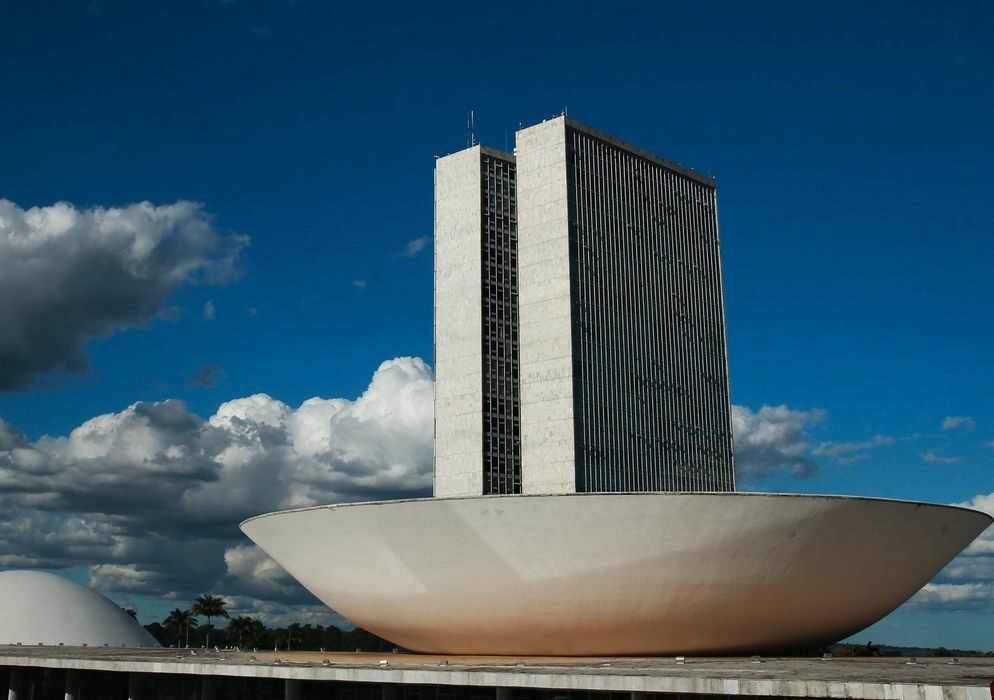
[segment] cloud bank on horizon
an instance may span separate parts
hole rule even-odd
[[[182,402],[135,403],[120,412],[93,417],[64,436],[31,440],[0,418],[0,504],[8,516],[0,525],[0,567],[84,568],[92,585],[102,591],[189,600],[208,589],[224,592],[235,611],[277,621],[290,604],[298,618],[328,622],[330,614],[280,568],[238,532],[239,521],[266,511],[328,503],[430,495],[431,490],[434,380],[431,368],[420,358],[400,357],[382,363],[359,398],[310,398],[295,408],[262,393],[225,402],[206,420],[189,411]],[[733,423],[739,478],[745,484],[780,473],[799,479],[817,474],[815,456],[851,455],[889,442],[880,436],[866,443],[821,443],[813,448],[805,429],[824,419],[824,412],[765,406],[757,410],[733,406]],[[988,533],[915,598],[915,605],[960,610],[994,610],[994,533]],[[977,497],[972,506],[994,512],[994,494]]]
[[[0,199],[0,392],[22,390],[52,371],[81,372],[89,366],[85,348],[88,341],[148,323],[167,312],[167,301],[178,287],[189,284],[224,284],[237,276],[241,252],[249,243],[248,237],[217,232],[209,215],[195,202],[184,201],[158,206],[145,202],[118,207],[80,209],[66,202],[23,209],[7,199]]]
[[[236,525],[243,519],[267,511],[326,503],[431,494],[433,377],[430,368],[418,358],[398,358],[381,363],[364,393],[355,400],[311,398],[295,409],[262,393],[226,402],[207,421],[189,411],[182,402],[135,403],[119,413],[96,416],[62,437],[43,437],[34,442],[0,419],[0,502],[7,516],[0,525],[0,566],[55,568],[85,567],[93,584],[105,590],[187,598],[209,585],[238,594],[274,597],[285,602],[305,602],[311,598],[248,548]]]

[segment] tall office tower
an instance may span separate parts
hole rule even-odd
[[[520,493],[522,484],[518,378],[518,317],[516,173],[513,156],[478,145],[435,161],[435,421],[434,496],[455,496]]]
[[[517,157],[478,145],[438,160],[435,173],[435,496],[616,491],[734,491],[734,475],[715,181],[561,116],[517,133]]]
[[[522,479],[523,493],[626,491],[735,490],[715,181],[561,116],[516,133],[519,205],[518,242]]]

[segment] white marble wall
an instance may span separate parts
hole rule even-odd
[[[559,117],[517,132],[519,294],[522,469],[522,489],[525,494],[575,493],[575,459],[570,294],[569,241],[566,164],[566,119]]]
[[[481,224],[481,148],[477,146],[436,160],[435,174],[435,405],[434,496],[481,496],[483,485],[482,374]]]

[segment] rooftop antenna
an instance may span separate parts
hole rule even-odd
[[[475,117],[474,110],[470,110],[467,119],[467,147],[472,147],[476,145],[475,132]]]

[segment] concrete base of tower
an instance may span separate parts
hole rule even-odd
[[[811,647],[838,640],[868,626],[907,600],[991,523],[989,515],[960,507],[855,497],[730,493],[637,493],[431,499],[323,506],[262,515],[241,523],[242,530],[318,598],[357,625],[412,651],[458,654],[571,655],[731,654]]]

